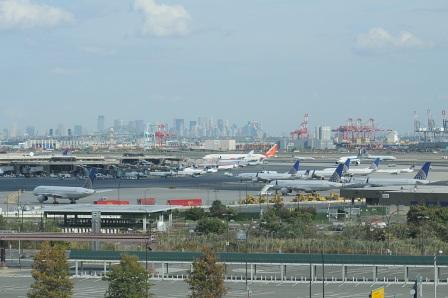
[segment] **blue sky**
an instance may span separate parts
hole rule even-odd
[[[40,128],[56,127],[58,123],[79,124],[94,128],[97,115],[104,114],[109,125],[113,119],[160,121],[171,123],[171,119],[177,117],[189,119],[204,116],[228,119],[233,122],[242,123],[250,119],[261,120],[266,130],[273,134],[288,132],[298,126],[305,112],[309,112],[311,125],[324,124],[334,126],[345,123],[347,118],[375,118],[380,127],[409,131],[412,127],[413,110],[417,111],[423,121],[427,108],[431,109],[438,123],[442,109],[447,108],[448,96],[448,34],[448,2],[442,0],[308,1],[286,0],[269,1],[189,0],[178,1],[158,0],[57,0],[0,0],[0,127],[25,126],[33,124]]]

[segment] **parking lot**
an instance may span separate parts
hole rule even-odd
[[[371,290],[384,286],[385,288],[386,297],[410,297],[411,283],[406,285],[373,283],[372,284],[350,283],[327,283],[325,286],[325,297],[352,298],[367,297]],[[262,298],[273,297],[299,297],[301,298],[310,297],[309,284],[303,283],[275,283],[255,282],[249,284],[249,290],[251,297],[258,297]],[[30,285],[33,280],[31,277],[30,270],[5,269],[0,272],[0,297],[7,298],[25,297]],[[74,278],[74,297],[85,298],[103,297],[108,283],[99,278],[83,277],[85,278]],[[153,286],[151,290],[155,297],[173,298],[178,297],[186,297],[188,292],[188,285],[182,281],[153,281]],[[227,282],[225,286],[229,289],[226,297],[247,297],[247,292],[244,283],[238,282]],[[313,283],[311,290],[311,297],[322,297],[322,283]],[[444,284],[438,286],[438,298],[448,298],[448,286]],[[423,297],[433,297],[433,285],[429,284],[423,286]]]

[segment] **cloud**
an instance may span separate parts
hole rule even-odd
[[[181,35],[185,35],[189,33],[190,29],[191,16],[189,14],[182,5],[168,5],[155,3],[155,0],[135,0],[134,5],[134,9],[143,13],[144,15],[144,23],[142,31],[144,35],[166,36]]]
[[[62,9],[43,4],[37,4],[33,3],[29,0],[0,0],[0,28],[5,29],[21,28],[22,29],[37,27],[53,27],[61,23],[69,22],[73,20],[72,14]]]
[[[432,42],[427,42],[422,40],[410,32],[404,31],[400,32],[396,37],[384,29],[380,27],[376,27],[371,29],[366,33],[361,34],[356,37],[355,43],[355,47],[360,50],[381,51],[385,51],[399,49],[416,49],[429,48],[433,46]]]

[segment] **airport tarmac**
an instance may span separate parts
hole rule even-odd
[[[240,190],[199,189],[193,188],[168,188],[155,187],[151,188],[131,188],[113,189],[109,192],[97,193],[91,196],[81,199],[76,203],[81,204],[85,204],[92,203],[97,200],[104,199],[124,200],[130,202],[130,204],[137,204],[137,198],[151,197],[156,199],[156,204],[161,205],[167,204],[167,199],[181,199],[202,198],[204,205],[209,205],[215,200],[220,200],[228,204],[239,203],[246,195],[246,191]],[[26,191],[20,194],[20,204],[24,204],[30,206],[39,206],[41,205],[31,191]],[[4,199],[11,192],[0,192],[0,207],[5,211],[7,206]],[[15,209],[17,204],[9,204],[9,212]],[[68,200],[58,199],[59,204],[68,204]],[[49,201],[44,203],[44,205],[53,205],[51,198]],[[257,194],[258,191],[247,191],[247,194]]]
[[[398,297],[405,298],[410,297],[410,292],[412,289],[412,283],[405,285],[392,283],[388,284],[375,283],[369,284],[356,283],[352,284],[336,283],[325,283],[325,297],[352,298],[367,297],[372,290],[384,286],[386,297]],[[269,297],[301,298],[310,297],[309,284],[305,283],[271,283],[257,282],[249,284],[250,297],[268,298]],[[10,298],[25,297],[30,285],[33,281],[28,270],[14,270],[8,269],[0,271],[0,297],[5,298]],[[107,282],[99,278],[74,278],[74,297],[81,298],[89,298],[104,297],[107,287]],[[153,286],[151,290],[155,297],[168,298],[186,297],[189,291],[186,283],[182,281],[153,281]],[[244,282],[229,282],[225,284],[229,292],[224,297],[247,297],[247,292]],[[322,283],[313,283],[311,290],[311,297],[322,297]],[[439,285],[437,298],[448,298],[448,287],[445,283]],[[434,293],[433,284],[423,285],[423,297],[433,297]]]
[[[257,194],[265,184],[248,181],[242,182],[238,177],[230,177],[220,172],[218,173],[211,173],[198,177],[171,177],[165,178],[155,177],[139,179],[99,179],[95,181],[94,188],[103,191],[78,201],[84,203],[90,203],[101,198],[127,200],[131,203],[136,203],[137,199],[143,197],[155,197],[157,204],[166,204],[166,199],[179,198],[195,198],[200,197],[206,205],[217,199],[227,203],[233,203],[238,202],[248,194]],[[5,198],[10,193],[23,190],[20,194],[20,204],[33,204],[40,205],[32,194],[32,190],[37,186],[42,185],[69,186],[81,186],[85,181],[76,178],[62,179],[45,177],[41,178],[5,178],[0,178],[0,208],[5,208]],[[271,162],[263,165],[246,167],[229,171],[235,175],[244,172],[256,172],[262,170],[275,170],[279,172],[286,172],[292,165],[284,162]],[[448,162],[445,166],[432,166],[429,176],[430,181],[448,181]],[[374,173],[370,177],[401,178],[412,178],[416,172],[397,175]],[[303,168],[308,169],[314,168],[319,169],[336,166],[334,164],[318,162],[310,163],[306,162]],[[411,164],[396,166],[402,168]],[[365,164],[358,167],[366,167]],[[417,168],[420,164],[416,162]]]

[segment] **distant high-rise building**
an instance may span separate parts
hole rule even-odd
[[[185,126],[185,120],[183,119],[174,119],[174,128],[176,135],[181,137],[184,136]]]
[[[327,126],[320,126],[318,129],[318,139],[322,141],[330,141],[331,139],[332,134],[331,127]]]
[[[81,136],[83,133],[82,126],[80,125],[75,125],[73,131],[73,135],[76,136]]]
[[[114,132],[120,132],[123,128],[123,120],[117,119],[115,119],[114,122],[113,126]]]
[[[37,133],[35,127],[33,126],[28,126],[25,130],[25,132],[28,137],[32,137],[36,136]]]
[[[64,124],[58,124],[57,128],[55,132],[55,135],[61,137],[59,136],[64,136],[65,134],[65,129],[63,125]]]
[[[105,119],[104,115],[99,115],[97,121],[97,130],[99,133],[103,133],[105,128]]]
[[[72,129],[70,128],[68,129],[67,130],[67,135],[68,137],[72,137],[73,136],[72,133]]]
[[[48,132],[48,136],[51,137],[55,136],[54,135],[54,133],[53,128],[50,128]]]
[[[135,122],[135,133],[138,135],[143,135],[145,131],[146,127],[144,120],[137,120],[133,121]]]

